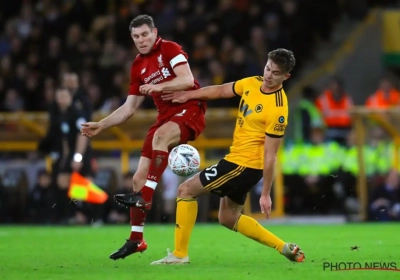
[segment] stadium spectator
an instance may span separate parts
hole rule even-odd
[[[325,126],[322,117],[321,113],[315,105],[315,102],[317,94],[315,89],[311,87],[303,87],[302,97],[298,104],[298,107],[296,108],[294,121],[295,123],[295,141],[298,143],[310,143],[312,134],[314,130],[324,130]]]
[[[125,207],[122,207],[116,203],[114,199],[112,197],[116,194],[127,194],[132,192],[132,178],[134,174],[134,172],[129,172],[125,174],[124,174],[122,179],[122,183],[121,186],[116,189],[114,193],[110,194],[110,206],[106,221],[111,224],[126,223],[130,221],[129,211],[127,211]]]
[[[352,119],[350,113],[350,108],[354,105],[351,96],[346,93],[344,87],[343,83],[339,77],[333,77],[328,87],[316,100],[316,105],[320,111],[323,117],[323,119],[326,125],[326,141],[334,141],[342,145],[345,145],[347,136],[352,126]]]
[[[7,193],[2,183],[2,179],[0,176],[0,223],[7,223],[11,222],[11,216],[9,212],[10,211],[8,203],[8,198]]]
[[[391,107],[400,105],[400,92],[398,91],[389,77],[385,77],[381,79],[378,89],[371,95],[368,98],[365,105],[370,108],[375,108],[385,109]]]
[[[53,190],[51,187],[51,176],[45,171],[39,171],[38,176],[36,184],[29,194],[27,206],[28,212],[28,221],[32,223],[49,224],[54,222],[54,211],[52,210],[54,205],[54,197]]]
[[[396,220],[400,220],[400,202],[399,179],[399,175],[397,170],[391,170],[388,174],[383,184],[376,187],[371,196],[370,209],[371,220],[385,221]]]

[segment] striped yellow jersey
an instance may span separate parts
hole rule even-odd
[[[230,152],[224,159],[238,165],[256,169],[263,169],[264,165],[264,144],[266,135],[270,137],[278,138],[283,137],[288,121],[288,104],[287,97],[283,88],[273,92],[263,92],[261,88],[263,81],[263,77],[257,76],[245,78],[237,81],[233,84],[233,92],[241,97],[233,138],[233,142],[230,148]]]

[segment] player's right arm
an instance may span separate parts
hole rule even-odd
[[[221,85],[217,85],[205,87],[200,89],[188,91],[182,91],[169,94],[162,95],[163,100],[171,100],[175,103],[184,103],[189,100],[194,99],[209,100],[227,98],[231,98],[235,96],[234,87],[235,82],[226,83]]]
[[[138,64],[136,59],[132,65],[131,70],[130,77],[131,75],[129,90],[129,94],[124,104],[117,109],[112,114],[98,122],[90,122],[82,124],[82,128],[81,131],[84,136],[91,137],[96,135],[105,129],[121,124],[134,115],[135,112],[140,106],[143,102],[146,96],[140,94],[139,88],[142,83],[139,77],[138,72]]]
[[[110,127],[118,125],[124,122],[128,119],[133,116],[135,112],[140,106],[144,100],[145,96],[133,95],[129,95],[126,100],[125,103],[116,110],[109,116],[101,120],[99,123],[102,128],[102,129],[106,129]]]
[[[144,100],[145,96],[135,95],[129,95],[126,100],[125,103],[112,113],[112,114],[98,122],[93,122],[83,123],[81,131],[84,136],[91,137],[96,135],[105,129],[121,124],[134,115],[135,111],[137,110]]]

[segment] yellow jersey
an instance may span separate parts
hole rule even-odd
[[[241,166],[257,169],[264,169],[264,144],[266,135],[270,137],[279,138],[283,137],[288,121],[288,104],[287,97],[283,88],[273,92],[268,93],[262,91],[261,86],[263,82],[263,77],[259,76],[255,76],[239,80],[233,83],[233,89],[234,93],[241,97],[233,138],[233,142],[230,148],[230,152],[224,159]]]

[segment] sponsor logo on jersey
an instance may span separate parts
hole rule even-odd
[[[279,132],[284,132],[285,130],[286,125],[282,124],[276,124],[274,128],[274,131]]]
[[[156,77],[160,75],[160,71],[159,70],[155,72],[154,72],[148,76],[149,77],[144,78],[144,82],[147,83],[151,82],[149,81]]]

